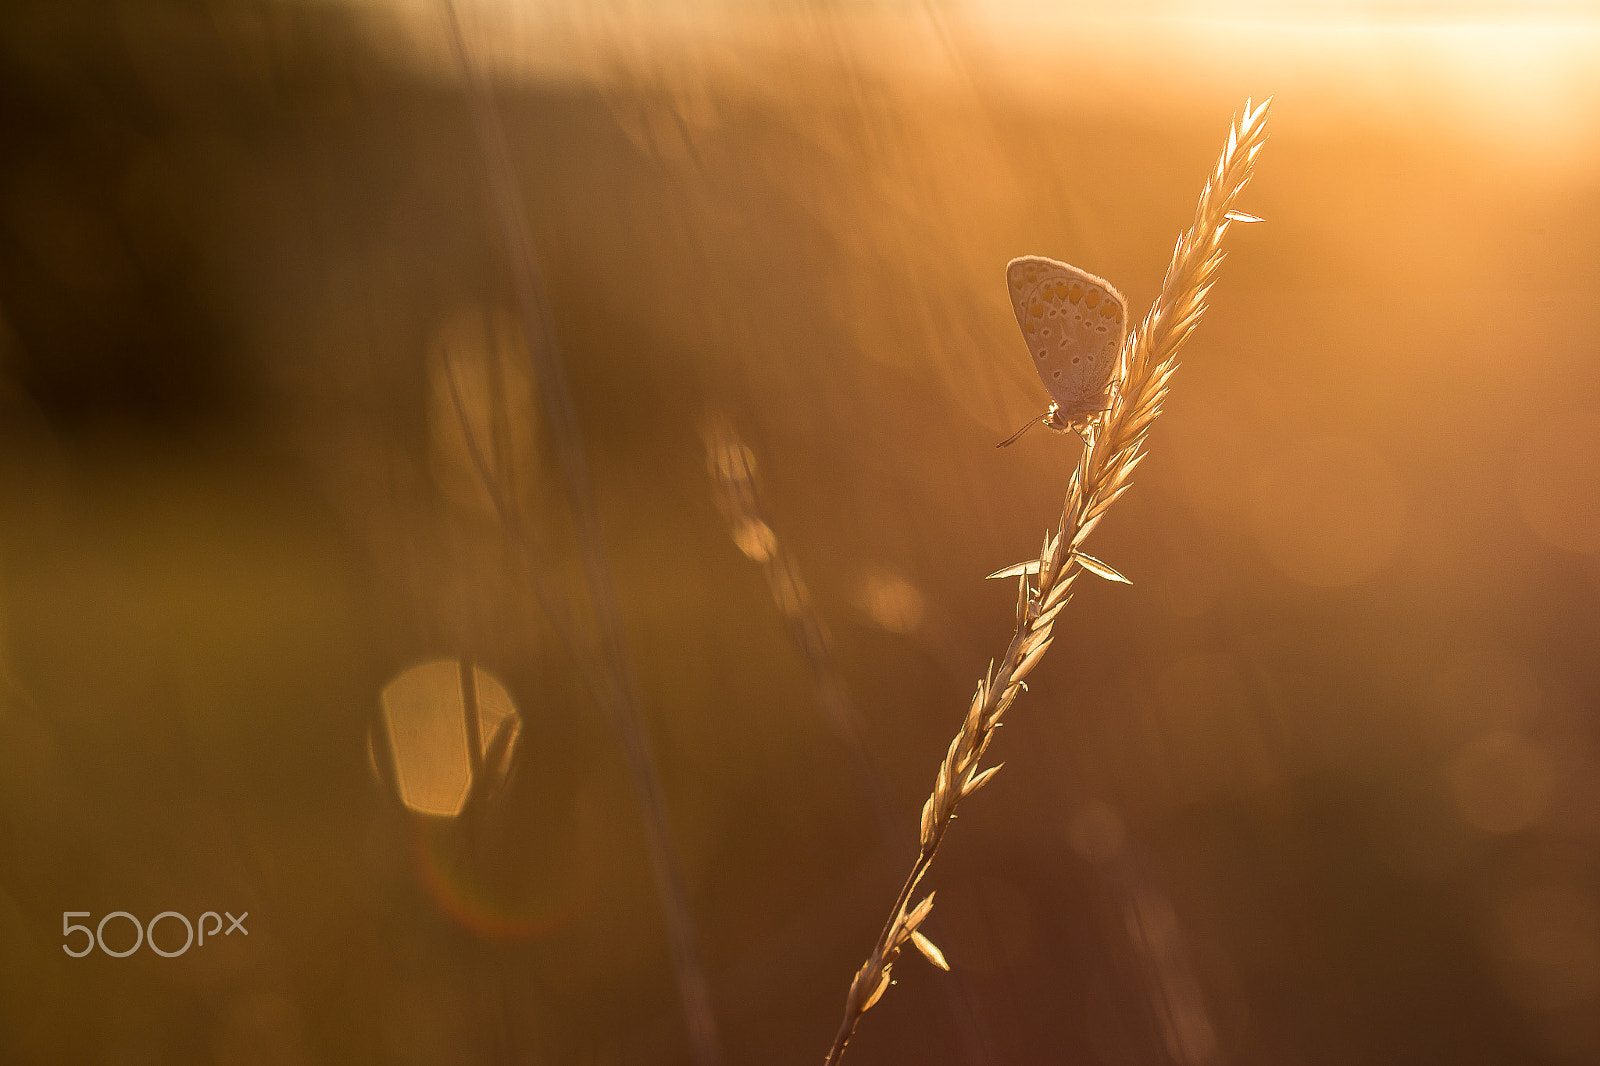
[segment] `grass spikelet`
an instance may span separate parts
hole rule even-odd
[[[838,1064],[862,1014],[886,992],[891,965],[931,904],[931,896],[909,911],[911,897],[930,867],[961,799],[979,789],[993,772],[978,765],[1003,715],[1023,688],[1022,679],[1036,666],[1053,641],[1053,626],[1077,575],[1085,569],[1117,581],[1122,576],[1078,549],[1127,486],[1132,473],[1144,456],[1147,437],[1167,394],[1181,348],[1203,316],[1208,293],[1223,259],[1222,242],[1232,222],[1256,221],[1256,217],[1232,210],[1265,141],[1268,100],[1253,108],[1247,100],[1242,116],[1230,127],[1227,142],[1199,198],[1193,224],[1178,239],[1158,297],[1120,350],[1109,409],[1085,432],[1086,443],[1068,485],[1057,533],[1046,537],[1036,568],[1021,564],[1005,574],[1020,575],[1016,630],[1004,655],[979,684],[973,704],[939,768],[933,790],[922,811],[917,858],[868,957],[850,986],[843,1016],[825,1066]]]

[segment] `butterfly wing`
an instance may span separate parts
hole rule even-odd
[[[1106,407],[1110,382],[1127,328],[1126,301],[1107,281],[1059,261],[1030,255],[1013,260],[1007,266],[1008,293],[1035,367],[1056,405],[1058,418],[1074,422]]]

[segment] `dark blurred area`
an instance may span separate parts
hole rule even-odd
[[[1112,17],[1039,3],[458,3],[468,58],[493,86],[580,433],[726,1063],[817,1063],[826,1052],[849,986],[915,853],[917,814],[982,669],[1009,639],[1016,589],[981,577],[1038,552],[1080,444],[1040,431],[1001,451],[993,445],[1044,406],[1003,291],[1008,258],[1047,254],[1113,280],[1141,316],[1244,98],[1275,94],[1271,133],[1226,263],[1143,467],[1088,546],[1134,585],[1083,582],[990,756],[1007,767],[963,812],[928,883],[939,899],[925,927],[954,972],[905,958],[847,1054],[847,1063],[1600,1063],[1600,65],[1600,26],[1582,6],[1314,5],[1289,18],[1262,7],[1141,2]],[[578,540],[530,351],[549,342],[523,319],[445,6],[428,2],[8,2],[0,16],[0,1061],[20,1063],[686,1064],[692,1057],[629,773],[563,633],[590,620]],[[127,948],[135,920],[227,910],[249,927],[171,956]],[[88,955],[62,927],[122,911]],[[150,936],[174,951],[182,925],[169,917]]]

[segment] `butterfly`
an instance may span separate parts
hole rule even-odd
[[[1006,268],[1007,285],[1017,321],[1027,342],[1031,359],[1053,401],[1044,415],[1030,421],[999,446],[1009,445],[1036,422],[1056,431],[1083,430],[1108,406],[1112,378],[1127,329],[1127,307],[1123,295],[1107,281],[1070,265],[1037,255],[1013,259]]]

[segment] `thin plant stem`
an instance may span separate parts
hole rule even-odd
[[[760,564],[789,638],[811,673],[822,717],[837,731],[863,796],[868,800],[882,844],[882,859],[886,868],[900,864],[894,856],[900,852],[900,813],[885,779],[863,738],[859,715],[834,653],[828,629],[810,602],[800,572],[799,561],[782,543],[764,519],[753,455],[724,416],[708,417],[702,429],[720,510],[729,523],[733,539],[743,553]],[[943,985],[955,1016],[959,1019],[970,1063],[985,1064],[992,1058],[984,1044],[980,1010],[970,985],[955,974],[956,980]]]
[[[450,40],[468,85],[475,131],[512,276],[514,290],[572,518],[598,646],[598,671],[585,655],[578,659],[605,715],[623,756],[642,821],[651,871],[664,916],[672,962],[696,1066],[717,1066],[719,1056],[709,986],[703,969],[682,874],[670,836],[663,796],[643,719],[642,702],[608,562],[581,435],[539,266],[519,200],[503,126],[490,85],[472,61],[453,0],[441,0],[450,27]]]
[[[961,801],[986,784],[1001,767],[980,768],[980,763],[1006,711],[1025,688],[1024,680],[1051,646],[1055,621],[1067,604],[1073,582],[1085,568],[1102,576],[1120,576],[1079,549],[1111,505],[1129,486],[1130,475],[1143,458],[1150,428],[1160,413],[1181,348],[1205,312],[1206,297],[1224,257],[1220,246],[1231,222],[1231,208],[1248,181],[1264,140],[1269,99],[1253,109],[1247,100],[1242,116],[1230,128],[1225,147],[1201,194],[1192,226],[1179,237],[1158,298],[1121,348],[1109,408],[1084,431],[1084,448],[1068,484],[1058,529],[1046,533],[1037,562],[1037,578],[1020,574],[1015,631],[996,669],[994,663],[979,683],[967,714],[938,770],[934,787],[922,811],[918,856],[868,957],[852,981],[841,1021],[825,1064],[837,1065],[862,1015],[882,996],[891,982],[891,967],[908,940],[941,966],[943,955],[916,930],[932,909],[932,893],[913,906],[911,900],[930,867]]]

